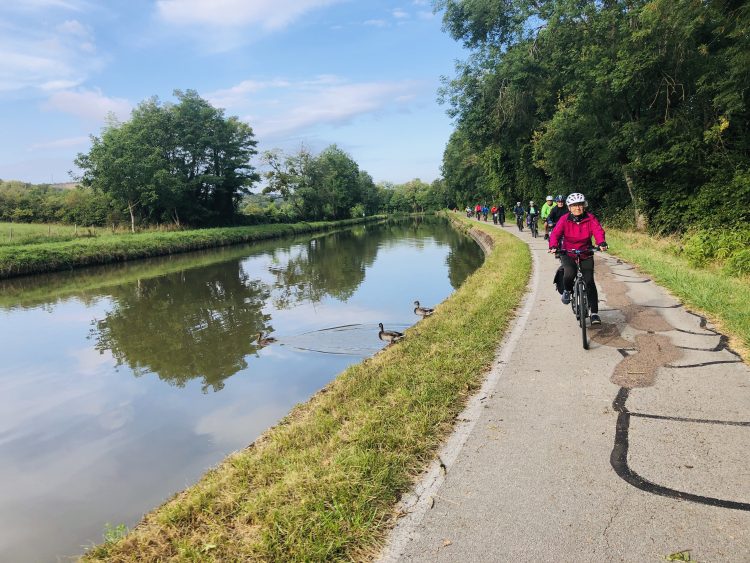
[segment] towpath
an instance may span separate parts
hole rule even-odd
[[[403,502],[403,515],[382,555],[382,561],[445,561],[656,562],[681,558],[705,562],[750,561],[750,370],[727,345],[726,338],[629,265],[610,255],[597,255],[596,275],[603,325],[592,330],[591,350],[582,350],[580,332],[569,307],[563,306],[551,282],[558,262],[546,252],[547,242],[507,224],[505,228],[525,240],[533,250],[534,266],[530,288],[512,330],[501,345],[484,387],[462,414],[456,431],[415,491]]]

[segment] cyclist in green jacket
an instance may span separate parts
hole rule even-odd
[[[547,219],[551,211],[554,206],[553,197],[552,195],[548,195],[545,202],[541,208],[541,219],[544,225],[545,234],[544,235],[544,239],[547,240],[549,236],[549,227]]]

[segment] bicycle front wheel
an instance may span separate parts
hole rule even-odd
[[[585,289],[585,285],[581,283],[577,285],[577,306],[579,317],[579,323],[581,330],[583,349],[588,350],[589,348],[589,344],[587,336],[587,330],[586,319],[588,316],[588,307]]]

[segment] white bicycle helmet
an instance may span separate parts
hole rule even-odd
[[[573,204],[582,203],[586,202],[585,196],[581,193],[573,193],[568,195],[566,199],[566,205],[569,206]]]
[[[548,195],[547,197],[546,195],[546,201],[553,201],[553,197],[552,195]]]
[[[529,205],[533,206],[534,205],[535,205],[534,201],[532,199],[529,203]]]

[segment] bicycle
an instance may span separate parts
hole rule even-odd
[[[555,251],[556,256],[566,254],[574,258],[577,268],[576,276],[571,297],[571,306],[581,329],[582,339],[582,345],[585,350],[589,350],[589,342],[587,336],[587,329],[586,320],[589,316],[589,308],[586,290],[586,286],[580,266],[581,260],[581,256],[593,252],[598,251],[599,247],[593,247],[587,250],[565,250],[559,249]]]
[[[537,238],[538,236],[538,226],[537,217],[535,216],[531,216],[529,221],[531,230],[531,233],[533,238]]]

